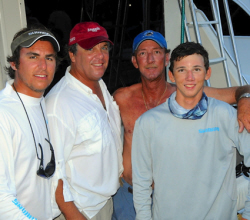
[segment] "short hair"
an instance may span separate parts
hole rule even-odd
[[[20,52],[23,47],[22,47],[19,45],[15,50],[12,55],[13,56],[7,56],[7,63],[14,62],[17,69],[19,68],[20,62]],[[40,24],[36,24],[36,25],[29,26],[24,28],[17,32],[14,36],[13,41],[19,36],[28,31],[30,31],[34,29],[47,30],[48,30],[46,27]],[[15,70],[13,70],[11,66],[7,67],[6,65],[5,70],[11,79],[14,79],[15,77]],[[45,37],[41,37],[39,40],[43,41],[47,41],[51,42],[51,38],[49,37],[43,36]],[[56,54],[56,69],[59,65],[61,60],[57,55],[57,52]],[[57,50],[54,46],[54,44],[52,44],[53,47],[56,52]]]
[[[76,55],[77,49],[77,43],[76,43],[72,45],[66,45],[65,47],[65,51],[67,58],[68,63],[71,64],[71,60],[69,54],[69,52],[74,53],[72,54]]]
[[[173,74],[174,61],[179,61],[183,58],[190,55],[197,54],[201,55],[203,57],[204,61],[204,65],[206,70],[208,70],[209,66],[209,57],[208,53],[205,49],[200,43],[190,42],[185,42],[187,43],[183,43],[178,46],[172,51],[170,59],[170,65],[169,69]]]

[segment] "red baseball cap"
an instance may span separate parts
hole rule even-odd
[[[90,49],[101,42],[107,41],[111,43],[113,46],[113,42],[108,39],[108,35],[106,30],[96,22],[83,22],[76,24],[72,30],[71,29],[69,42],[68,44],[69,46],[74,44],[77,43],[83,48],[86,49]]]

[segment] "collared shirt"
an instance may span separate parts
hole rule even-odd
[[[46,105],[51,134],[52,143],[55,149],[55,154],[57,161],[57,168],[54,180],[54,187],[57,188],[58,179],[62,179],[64,184],[63,193],[65,201],[73,201],[80,211],[84,211],[90,218],[96,215],[105,204],[110,197],[115,194],[119,186],[118,178],[123,171],[122,160],[122,145],[120,136],[121,132],[121,121],[118,106],[109,93],[104,83],[101,79],[99,83],[105,100],[106,110],[104,109],[102,104],[98,97],[94,94],[90,88],[86,86],[70,74],[68,66],[65,76],[54,87],[46,97]],[[58,214],[55,209],[55,215]]]
[[[39,177],[36,173],[39,167],[40,161],[37,157],[37,153],[41,159],[41,152],[38,143],[42,145],[44,160],[45,167],[50,160],[51,155],[50,146],[45,140],[48,136],[40,104],[41,102],[44,113],[46,114],[45,104],[43,98],[35,98],[19,93],[26,110],[33,130],[36,142],[36,147],[35,145],[32,133],[27,116],[23,107],[16,93],[11,86],[13,79],[6,83],[6,87],[0,93],[0,180],[0,219],[16,220],[20,219],[24,220],[29,219],[52,220],[51,195],[51,179],[46,179]]]

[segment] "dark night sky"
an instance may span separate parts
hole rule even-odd
[[[107,29],[110,39],[114,42],[114,34],[116,29],[121,30],[121,24],[117,27],[116,24],[118,6],[119,0],[95,0],[96,4],[92,19],[92,8],[93,0],[74,0],[70,1],[66,0],[45,0],[41,1],[25,0],[26,9],[26,13],[29,18],[35,19],[44,25],[51,28],[55,22],[64,29],[64,35],[69,36],[70,29],[77,23],[81,21],[88,21],[92,20],[97,22]],[[143,30],[143,0],[127,0],[128,4],[131,4],[127,11],[127,19],[124,34],[124,39],[120,47],[121,32],[119,30],[118,40],[113,50],[114,54],[110,58],[112,64],[112,70],[108,69],[104,79],[106,82],[110,91],[112,92],[116,89],[122,86],[127,86],[135,83],[140,80],[139,73],[132,65],[130,61],[132,41],[135,36]],[[250,22],[250,17],[231,0],[228,0],[229,4],[235,35],[250,35],[250,30],[249,26]],[[164,34],[163,7],[163,0],[152,0],[150,3],[150,29],[158,31]],[[199,0],[194,0],[194,2],[198,8],[202,10],[211,21],[212,17],[209,1]],[[58,10],[64,13],[64,18],[52,19],[53,22],[48,22],[51,14]],[[221,16],[224,36],[228,34],[225,16],[222,11]],[[67,41],[60,30],[54,30],[58,40]],[[122,48],[122,56],[119,64],[118,60],[120,48]],[[121,21],[123,20],[124,12],[124,6],[121,13]],[[126,0],[121,0],[121,4],[123,7]],[[219,1],[221,10],[223,7],[222,1]],[[60,71],[64,73],[64,68]],[[85,8],[83,12],[80,9]]]
[[[81,16],[81,11],[82,5],[86,7],[89,14],[91,13],[92,5],[93,0],[75,0],[71,1],[65,0],[47,0],[39,1],[29,0],[25,0],[25,4],[29,9],[29,15],[35,17],[42,23],[46,25],[48,22],[49,15],[56,10],[62,10],[70,16],[72,24],[73,25],[80,22]],[[94,20],[101,24],[111,20],[114,26],[117,16],[118,0],[95,0],[96,2],[95,11],[94,16],[95,14]],[[229,0],[229,5],[231,12],[234,24],[236,34],[240,35],[249,35],[250,29],[243,27],[242,23],[249,24],[250,20],[250,17],[231,0]],[[143,8],[141,0],[128,0],[128,4],[132,4],[128,9],[128,16],[127,25],[140,27],[143,20],[142,13]],[[152,23],[156,20],[163,18],[163,0],[153,0],[150,5],[151,11],[150,9],[151,16],[150,16]],[[210,1],[194,0],[194,2],[198,8],[204,11],[209,18],[211,18]],[[83,13],[83,20],[90,20],[90,19],[85,10]],[[222,10],[221,18],[223,24],[225,21],[225,17]],[[222,1],[219,1],[221,10],[223,8]],[[73,4],[69,4],[69,2],[73,2]],[[126,2],[124,0],[120,2]]]

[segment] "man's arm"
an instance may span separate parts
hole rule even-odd
[[[73,195],[71,193],[67,180],[66,167],[65,169],[67,159],[71,153],[75,138],[74,134],[70,128],[75,129],[74,120],[70,120],[72,117],[68,113],[67,117],[63,114],[65,108],[58,104],[56,114],[54,112],[55,107],[53,106],[54,100],[52,99],[47,99],[46,102],[47,115],[49,124],[51,142],[54,148],[55,155],[56,161],[56,171],[53,177],[52,181],[54,187],[53,196],[55,196],[55,200],[60,210],[64,215],[67,220],[75,220],[77,219],[82,220],[86,218],[82,215],[79,211],[75,205],[73,201],[74,201]],[[69,112],[67,108],[65,112]]]
[[[67,202],[64,201],[63,190],[63,182],[60,178],[60,180],[58,180],[58,185],[55,193],[56,201],[58,205],[59,208],[67,220],[87,220],[79,211],[77,207],[75,205],[73,201]]]
[[[244,126],[249,133],[250,131],[250,98],[240,98],[241,95],[245,93],[250,93],[250,85],[246,85],[246,86],[233,87],[225,88],[220,88],[204,87],[204,92],[208,95],[206,96],[212,97],[230,104],[236,104],[237,102],[237,115],[239,126],[239,132],[243,132]]]
[[[16,188],[15,184],[14,165],[15,164],[13,154],[14,156],[13,149],[13,141],[10,134],[10,130],[0,124],[0,138],[1,142],[0,149],[0,168],[1,166],[0,173],[0,219],[23,219],[21,220],[35,219],[35,217],[30,214],[22,204],[18,201],[17,196]],[[7,118],[2,112],[1,113],[2,118]],[[33,199],[38,199],[37,197]]]
[[[217,88],[204,86],[204,92],[205,92],[207,96],[212,97],[219,100],[226,102],[229,104],[237,104],[238,101],[240,96],[245,93],[250,93],[250,85],[244,85],[246,86],[242,86],[223,88]]]
[[[237,123],[239,123],[235,120],[236,118],[236,112],[229,109],[228,110],[226,114],[228,114],[227,118],[229,118],[227,129],[228,137],[232,140],[238,151],[243,157],[244,155],[244,163],[246,167],[250,167],[250,151],[249,149],[250,137],[249,133],[245,130],[240,134],[241,133],[238,133]],[[244,217],[241,219],[246,219],[250,220],[250,182],[248,179],[248,193],[246,194],[246,198],[244,210],[242,217]]]
[[[133,134],[132,149],[132,169],[133,177],[132,182],[133,180],[133,196],[134,204],[136,212],[136,220],[152,220],[152,213],[151,208],[152,202],[151,198],[152,190],[152,168],[150,151],[150,147],[149,145],[150,141],[148,140],[149,134],[145,134],[142,129],[145,128],[144,123],[140,124],[140,117],[136,122]]]

